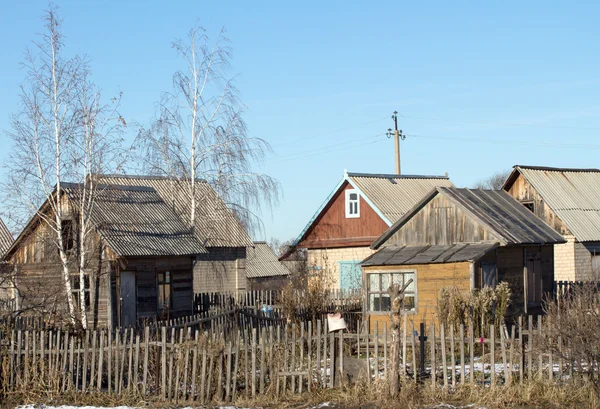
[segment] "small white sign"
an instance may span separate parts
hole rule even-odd
[[[347,327],[346,323],[344,319],[339,312],[336,314],[328,314],[327,316],[329,332],[331,332],[346,329]]]

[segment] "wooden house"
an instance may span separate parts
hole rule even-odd
[[[14,298],[12,282],[10,279],[10,266],[6,263],[0,262],[0,308],[5,303],[13,299]],[[14,238],[4,223],[2,219],[0,219],[0,261],[14,241]]]
[[[14,238],[2,220],[0,218],[0,259],[12,245]]]
[[[345,172],[344,176],[318,210],[295,241],[293,247],[307,250],[307,267],[315,273],[323,274],[333,289],[361,288],[361,272],[359,263],[373,252],[370,247],[373,242],[436,186],[453,186],[447,176],[428,176],[351,173]]]
[[[565,238],[566,243],[554,246],[554,260],[557,280],[577,281],[582,280],[600,280],[600,169],[575,169],[528,166],[516,165],[502,188],[536,215],[544,220]]]
[[[267,243],[263,241],[255,241],[254,246],[247,249],[247,254],[246,273],[249,290],[280,290],[289,282],[290,276],[290,270],[281,262]]]
[[[363,277],[363,290],[365,294],[365,312],[371,321],[387,320],[390,302],[387,290],[391,283],[403,284],[412,278],[413,282],[407,289],[405,307],[411,317],[416,321],[435,321],[438,294],[441,288],[454,286],[466,293],[475,288],[481,288],[486,285],[494,286],[501,281],[506,281],[511,286],[513,311],[526,311],[538,308],[545,294],[552,291],[554,281],[553,254],[553,245],[564,242],[563,238],[542,220],[530,212],[504,191],[480,190],[437,187],[400,219],[372,244],[372,249],[379,251],[362,261]]]
[[[197,189],[204,198],[199,201],[196,223],[191,225],[185,199],[185,183],[170,178],[109,176],[98,175],[98,180],[102,181],[94,195],[94,206],[91,216],[93,229],[86,244],[88,264],[86,268],[89,278],[81,285],[75,265],[72,269],[71,285],[74,298],[79,297],[78,287],[84,284],[89,326],[128,326],[144,319],[159,317],[176,317],[193,313],[193,292],[207,292],[221,289],[246,290],[245,259],[245,245],[251,241],[241,226],[206,182],[197,181]],[[5,260],[14,266],[15,290],[21,307],[35,306],[58,309],[66,308],[66,298],[62,267],[46,223],[40,217],[50,211],[47,201],[30,221],[5,255]],[[67,248],[74,260],[78,245],[75,235],[78,220],[77,205],[79,186],[62,183],[63,207],[65,216]]]

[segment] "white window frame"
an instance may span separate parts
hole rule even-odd
[[[359,218],[360,216],[360,195],[357,189],[347,189],[345,192],[345,214],[346,218]],[[356,203],[356,213],[352,214],[350,211],[351,209],[350,208],[352,203]],[[358,196],[357,197],[356,201],[351,201],[350,196],[351,194],[355,194]]]
[[[414,300],[414,308],[409,310],[405,310],[408,315],[417,314],[418,306],[418,288],[417,269],[399,269],[397,270],[381,270],[367,271],[365,279],[366,279],[366,309],[369,315],[384,315],[389,314],[389,311],[372,311],[370,303],[370,294],[386,294],[388,289],[383,289],[380,291],[371,291],[370,284],[370,275],[375,274],[380,275],[389,273],[391,281],[391,275],[396,274],[414,274],[414,290],[412,293]]]

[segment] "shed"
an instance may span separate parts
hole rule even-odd
[[[249,288],[252,290],[277,290],[282,288],[289,282],[290,272],[278,258],[268,244],[263,241],[255,241],[254,246],[248,249],[246,271]]]
[[[387,289],[391,283],[403,283],[411,277],[414,281],[406,307],[408,313],[423,320],[435,320],[438,292],[443,287],[455,286],[464,292],[487,285],[494,286],[501,281],[508,281],[513,293],[513,311],[530,311],[539,307],[544,295],[552,290],[554,280],[553,255],[553,244],[565,242],[560,235],[503,191],[437,187],[373,243],[372,248],[379,251],[361,262],[363,273],[363,290],[368,301],[365,306],[365,312],[376,320],[385,319],[389,308]]]

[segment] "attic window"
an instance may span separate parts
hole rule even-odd
[[[360,218],[360,204],[358,191],[353,189],[349,189],[345,191],[345,212],[346,218]]]
[[[533,213],[535,213],[535,205],[534,201],[523,201],[520,203]]]

